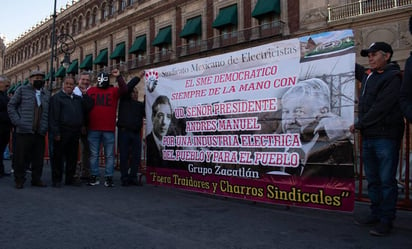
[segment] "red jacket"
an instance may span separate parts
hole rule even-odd
[[[119,97],[127,92],[127,86],[122,76],[118,76],[117,80],[119,87],[115,87],[111,86],[105,89],[104,88],[92,87],[86,92],[94,101],[94,105],[89,114],[89,119],[88,126],[89,130],[105,131],[109,131],[114,132],[116,125],[116,114],[118,101]]]

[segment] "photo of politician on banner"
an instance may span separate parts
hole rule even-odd
[[[354,206],[354,173],[353,136],[349,131],[349,126],[354,120],[355,84],[354,70],[355,60],[354,38],[352,30],[340,30],[271,43],[256,47],[147,70],[145,75],[147,128],[146,133],[147,183],[230,197],[272,203],[333,210],[352,211]]]

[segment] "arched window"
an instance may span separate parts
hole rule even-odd
[[[108,9],[106,3],[103,3],[101,7],[101,21],[104,21],[108,16]]]
[[[108,6],[109,14],[108,12],[109,17],[113,16],[116,10],[116,5],[112,2],[114,1],[110,0]]]
[[[77,23],[78,27],[77,29],[79,33],[82,31],[83,21],[83,16],[79,16],[78,25]]]
[[[91,15],[91,24],[92,26],[96,25],[96,21],[98,10],[97,12],[97,8],[96,6],[93,10],[93,11]]]
[[[86,16],[85,28],[88,29],[92,23],[91,15],[90,11],[87,11]]]
[[[66,24],[65,31],[62,33],[70,34],[70,24],[68,21]]]
[[[77,31],[80,33],[82,31],[83,25],[83,16],[79,16],[79,21],[77,23]]]
[[[72,22],[72,30],[71,34],[74,35],[76,34],[77,30],[77,21],[75,18]]]
[[[119,10],[119,11],[123,11],[126,7],[126,0],[118,0]]]

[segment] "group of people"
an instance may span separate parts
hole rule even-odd
[[[114,69],[111,73],[118,83],[117,88],[110,84],[110,74],[103,72],[98,75],[96,86],[91,86],[91,75],[87,72],[83,72],[79,75],[77,87],[75,77],[68,75],[63,80],[62,89],[52,96],[49,90],[45,88],[45,75],[43,71],[35,70],[30,73],[29,80],[30,84],[19,87],[11,98],[5,95],[10,82],[5,76],[0,77],[0,103],[1,149],[5,149],[10,139],[10,129],[14,130],[15,136],[13,146],[13,164],[15,185],[16,189],[22,189],[26,180],[26,170],[30,165],[31,171],[31,185],[38,187],[47,187],[42,180],[46,133],[49,137],[49,144],[53,187],[61,187],[62,183],[66,185],[78,185],[81,178],[86,179],[88,185],[93,186],[100,183],[99,157],[102,143],[105,161],[104,183],[105,187],[113,187],[115,135],[116,124],[119,130],[119,137],[118,144],[120,156],[121,180],[122,186],[140,185],[137,178],[141,152],[141,131],[145,114],[144,102],[139,101],[135,87],[143,76],[144,72],[139,73],[139,77],[134,77],[126,84],[118,69]],[[81,145],[82,155],[80,168],[76,170],[78,158],[79,140]],[[4,169],[3,160],[0,160],[0,176],[9,175]],[[119,114],[116,122],[119,101]]]
[[[143,72],[126,84],[119,71],[115,68],[111,73],[118,83],[118,87],[111,86],[109,73],[98,74],[96,86],[91,86],[89,73],[80,73],[79,84],[75,88],[75,78],[68,76],[64,79],[62,90],[52,96],[44,87],[44,72],[35,70],[30,73],[30,84],[20,87],[9,100],[5,93],[10,82],[5,76],[0,76],[0,151],[3,152],[9,141],[11,127],[16,131],[13,167],[16,188],[20,189],[24,186],[27,165],[31,164],[31,186],[43,187],[47,185],[40,179],[42,175],[46,132],[52,139],[52,187],[60,187],[65,174],[65,185],[75,184],[76,175],[88,179],[88,185],[92,186],[100,184],[99,155],[101,144],[104,149],[105,159],[104,186],[113,187],[115,131],[117,125],[118,129],[118,141],[120,156],[121,182],[123,186],[138,185],[137,170],[140,163],[142,141],[141,131],[145,114],[144,102],[138,101],[135,87],[143,76]],[[362,156],[366,178],[368,182],[368,194],[371,201],[370,214],[357,221],[362,224],[375,226],[370,231],[371,235],[384,236],[391,232],[396,214],[396,208],[398,193],[396,174],[399,158],[399,153],[405,125],[404,117],[412,123],[412,52],[405,65],[403,77],[399,65],[391,61],[393,54],[392,46],[384,42],[374,42],[366,49],[361,50],[361,57],[368,57],[369,69],[356,63],[355,76],[361,83],[358,108],[358,118],[347,130],[353,133],[358,129],[362,138]],[[342,120],[330,112],[329,92],[325,83],[318,79],[309,79],[298,83],[299,87],[291,89],[282,97],[282,131],[290,133],[310,130],[311,135],[303,139],[304,149],[308,150],[321,141],[342,141],[350,136],[327,128],[342,124]],[[153,129],[146,139],[148,150],[148,165],[163,166],[166,162],[161,159],[162,139],[168,131],[172,116],[172,109],[169,99],[165,96],[159,96],[152,106],[152,117]],[[323,167],[318,169],[299,167],[288,173],[309,176],[315,172],[330,175],[328,169]],[[334,155],[334,161],[345,162],[345,155],[351,154],[349,143],[340,142],[333,145],[341,149],[341,153]],[[79,139],[82,147],[82,168],[76,172]],[[351,168],[344,168],[339,176],[352,177]],[[317,113],[317,122],[308,122],[306,115]],[[5,175],[2,154],[0,152],[0,177]],[[314,105],[303,107],[301,101],[307,101],[312,97]],[[305,156],[303,165],[310,161],[311,157]],[[412,16],[409,22],[412,35]],[[119,104],[117,124],[116,119],[118,100]],[[329,161],[332,153],[327,153]]]

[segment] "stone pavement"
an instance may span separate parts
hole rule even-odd
[[[412,248],[412,211],[399,211],[393,233],[387,237],[375,237],[368,235],[369,228],[355,225],[353,220],[354,214],[264,204],[225,198],[148,185],[141,187],[120,187],[119,172],[115,172],[115,188],[106,188],[102,184],[92,187],[84,185],[79,187],[67,186],[58,189],[50,187],[42,188],[30,186],[30,175],[23,190],[14,189],[13,177],[0,177],[0,249],[7,249],[175,249],[251,249],[326,248],[343,249],[384,248],[399,249]],[[355,203],[355,215],[367,214],[368,205],[364,203]],[[46,164],[43,176],[43,180],[50,185],[50,168]]]

